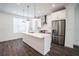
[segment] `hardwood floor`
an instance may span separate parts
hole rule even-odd
[[[16,39],[14,40],[7,41],[3,42],[0,42],[0,56],[43,56],[43,55],[38,52],[25,43],[21,40],[23,39]],[[74,49],[61,46],[54,44],[53,43],[51,49],[45,56],[79,56],[79,49]]]
[[[52,45],[51,49],[49,53],[51,53],[51,55],[58,56],[79,56],[79,49],[74,49],[66,47],[60,46],[61,45],[52,44]]]

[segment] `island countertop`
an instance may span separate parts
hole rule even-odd
[[[23,32],[22,34],[30,35],[35,37],[42,38],[46,37],[47,36],[51,34],[39,33],[29,33]]]
[[[26,32],[22,33],[23,35],[23,41],[30,46],[40,53],[44,55],[48,53],[50,51],[51,45],[51,34],[39,33],[27,33]]]

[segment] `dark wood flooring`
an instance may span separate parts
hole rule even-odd
[[[43,56],[43,55],[38,52],[28,45],[21,40],[23,39],[16,39],[14,40],[7,41],[3,42],[0,42],[0,56]],[[51,49],[45,56],[79,56],[79,49],[74,49],[61,46],[54,44],[53,43]]]

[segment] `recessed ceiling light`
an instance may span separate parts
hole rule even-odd
[[[52,3],[52,7],[55,7],[57,5],[53,4]]]
[[[21,5],[21,3],[16,3],[17,5]]]

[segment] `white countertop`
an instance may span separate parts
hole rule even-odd
[[[31,35],[32,36],[36,37],[43,38],[51,34],[39,33],[28,33],[24,32],[23,34]]]

